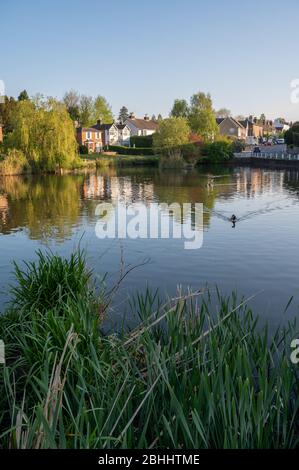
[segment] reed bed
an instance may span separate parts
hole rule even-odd
[[[104,292],[97,296],[82,252],[76,253],[68,260],[40,252],[36,263],[26,265],[22,268],[15,266],[17,285],[12,291],[11,307],[0,318],[0,336],[6,343],[6,367],[1,370],[0,395],[0,447],[5,448],[96,448],[100,449],[121,448],[296,448],[299,443],[299,426],[298,367],[290,362],[289,344],[298,332],[296,322],[280,330],[270,338],[267,328],[258,327],[258,320],[247,306],[246,300],[238,300],[235,294],[227,298],[217,293],[217,307],[208,292],[188,292],[157,306],[157,299],[149,291],[136,297],[132,304],[133,312],[139,316],[141,322],[135,329],[106,336],[101,332],[102,315],[109,315],[109,305]]]

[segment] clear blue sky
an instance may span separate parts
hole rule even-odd
[[[259,114],[263,112],[273,118],[281,115],[293,120],[299,119],[299,105],[290,104],[290,81],[299,77],[298,45],[299,41],[299,0],[293,0],[207,0],[97,0],[87,2],[82,0],[1,0],[0,11],[0,42],[1,46],[0,79],[5,81],[7,95],[17,95],[21,89],[26,88],[30,94],[41,93],[61,98],[66,90],[73,88],[84,94],[93,95],[101,94],[108,98],[116,115],[123,104],[140,115],[146,112],[167,115],[175,98],[189,98],[191,94],[199,90],[211,93],[215,108],[228,107],[235,114]]]

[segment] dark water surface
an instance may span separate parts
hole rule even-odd
[[[283,170],[217,167],[203,172],[161,171],[157,169],[112,169],[97,174],[29,177],[3,177],[0,181],[0,310],[5,309],[5,303],[9,298],[8,286],[12,281],[12,260],[34,260],[36,249],[49,247],[55,251],[66,256],[77,246],[82,236],[81,246],[87,250],[88,262],[99,277],[108,272],[107,282],[112,285],[118,276],[122,251],[126,265],[138,264],[148,257],[149,261],[145,266],[132,271],[122,285],[115,303],[114,321],[118,322],[124,312],[126,298],[137,291],[144,291],[147,285],[153,289],[159,288],[161,296],[175,294],[177,286],[199,288],[208,283],[212,288],[216,283],[221,290],[227,293],[236,289],[240,295],[248,296],[259,293],[251,303],[255,310],[274,327],[298,315],[299,295],[298,289],[299,273],[299,171],[292,169]],[[99,240],[94,233],[98,216],[94,215],[97,204],[104,201],[128,203],[135,202],[180,203],[201,202],[205,205],[203,245],[200,250],[185,250],[182,240],[175,239]],[[234,229],[228,219],[234,212],[240,220]],[[294,299],[286,314],[284,309],[292,295]]]

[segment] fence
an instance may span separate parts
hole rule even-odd
[[[240,153],[235,153],[234,156],[236,158],[252,158],[274,160],[295,161],[299,161],[299,154],[293,154],[281,152],[262,152],[258,153],[250,152],[244,152]]]

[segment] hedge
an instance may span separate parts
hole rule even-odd
[[[130,141],[132,147],[144,148],[148,148],[153,147],[153,136],[151,135],[147,136],[131,136]]]
[[[155,153],[153,149],[154,148],[138,148],[122,146],[115,146],[111,145],[108,147],[109,151],[116,152],[119,154],[124,155],[143,155],[141,156],[154,155]]]

